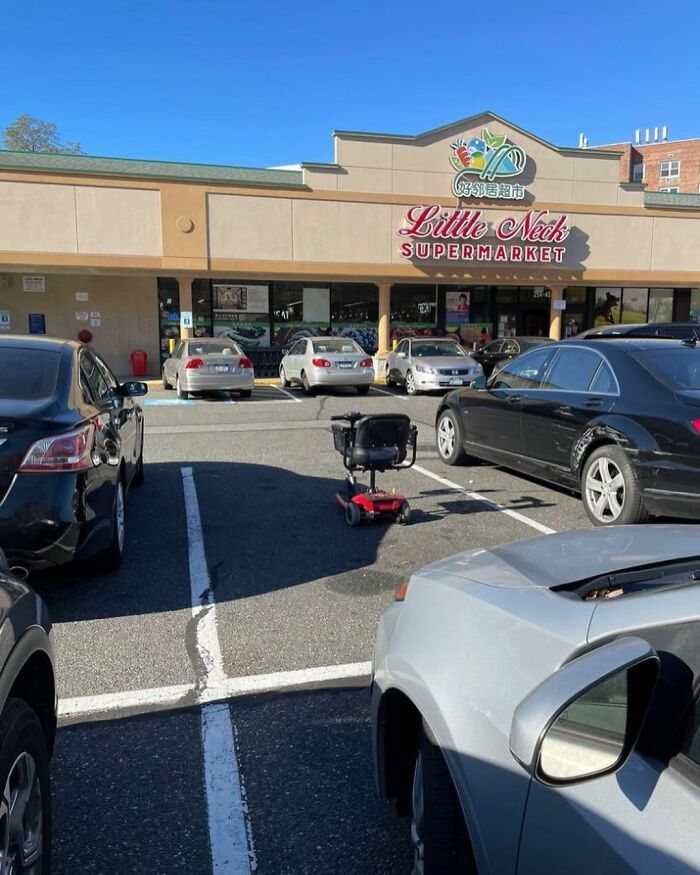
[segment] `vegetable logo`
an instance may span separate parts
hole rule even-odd
[[[465,191],[468,176],[476,177],[480,180],[491,182],[497,178],[516,176],[522,172],[527,161],[524,149],[507,141],[506,135],[494,136],[484,127],[481,137],[474,136],[467,141],[461,138],[454,141],[451,145],[453,152],[449,159],[456,172],[453,182],[453,191],[458,196],[476,192]],[[509,196],[503,194],[494,196]]]

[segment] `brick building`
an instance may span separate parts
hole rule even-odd
[[[647,191],[655,191],[697,195],[700,191],[700,138],[672,141],[664,140],[653,142],[618,143],[594,147],[598,149],[621,152],[621,183],[645,183]]]

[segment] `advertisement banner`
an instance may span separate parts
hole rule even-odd
[[[270,346],[269,314],[269,291],[267,285],[244,285],[220,283],[213,282],[212,290],[213,318],[214,322],[213,333],[214,337],[225,337],[233,340],[245,350],[250,350]]]
[[[463,291],[448,291],[446,294],[446,324],[452,326],[457,326],[469,323],[470,319],[470,293]]]

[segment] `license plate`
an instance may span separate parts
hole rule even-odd
[[[218,373],[228,373],[229,369],[228,365],[215,365],[214,367],[214,371]]]
[[[463,381],[462,379],[458,378],[453,378],[449,380],[450,385],[462,385]]]
[[[341,362],[337,365],[341,368],[352,368],[352,363],[348,362]]]

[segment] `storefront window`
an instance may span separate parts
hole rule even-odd
[[[162,362],[169,356],[171,349],[180,338],[180,322],[179,285],[177,279],[159,277],[157,282],[158,286],[159,319],[160,352]]]
[[[392,340],[401,338],[405,336],[426,335],[430,336],[435,334],[437,323],[437,287],[431,284],[421,285],[398,284],[391,287],[391,336]]]
[[[482,287],[449,285],[444,287],[445,292],[445,324],[446,334],[453,337],[463,345],[468,347],[485,342],[486,337],[490,338],[492,326],[488,317],[486,288]]]
[[[674,293],[673,288],[651,288],[649,294],[648,322],[669,322],[673,321]],[[698,312],[698,321],[700,321],[700,310]],[[697,305],[700,308],[700,299]]]
[[[572,305],[583,307],[585,306],[587,298],[587,287],[568,287],[566,291],[567,310]]]
[[[194,336],[199,337],[211,337],[213,329],[212,320],[212,299],[211,280],[207,279],[194,279],[192,283],[192,298],[194,329]]]
[[[615,287],[601,287],[595,289],[594,323],[594,327],[610,324],[620,324],[620,313],[622,294],[622,289]]]
[[[368,354],[376,352],[378,345],[377,325],[378,319],[378,288],[373,284],[351,283],[332,283],[331,288],[330,300],[332,332],[335,335],[352,337]]]
[[[302,337],[327,335],[331,333],[331,320],[330,289],[328,285],[308,283],[280,281],[273,284],[274,345],[288,348],[291,344]]]
[[[270,347],[269,314],[269,291],[268,284],[263,282],[231,279],[214,279],[211,283],[211,299],[213,319],[213,337],[226,337],[235,341],[247,352],[259,348]]]
[[[645,288],[625,288],[622,292],[622,301],[621,320],[623,324],[640,324],[647,322],[647,315],[649,296],[649,290]]]

